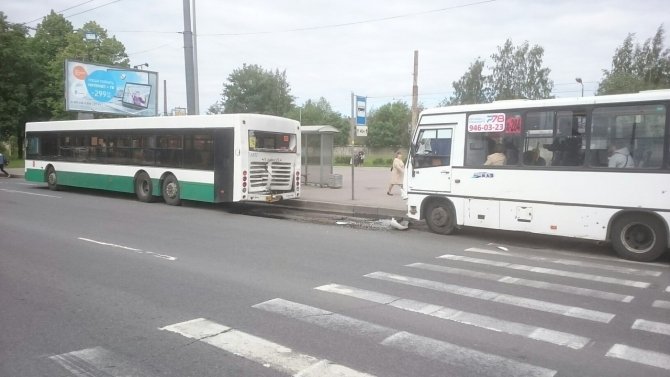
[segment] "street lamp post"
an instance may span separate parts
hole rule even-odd
[[[582,79],[579,77],[578,77],[574,80],[577,80],[575,81],[581,85],[581,97],[585,96],[584,95],[584,87]]]

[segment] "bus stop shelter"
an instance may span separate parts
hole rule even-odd
[[[301,155],[302,173],[305,184],[309,184],[322,186],[341,187],[341,177],[338,186],[338,180],[333,175],[333,157],[334,135],[340,131],[336,127],[326,125],[301,126]]]

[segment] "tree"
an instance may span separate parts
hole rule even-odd
[[[261,66],[243,64],[242,68],[234,70],[228,77],[228,83],[224,83],[224,88],[221,94],[222,99],[208,108],[210,113],[257,113],[281,116],[290,111],[294,104],[294,97],[290,95],[290,86],[286,78],[286,72],[277,70],[273,72],[264,70]]]
[[[603,79],[599,85],[597,95],[627,93],[653,89],[670,88],[670,49],[664,47],[664,28],[661,24],[652,38],[647,39],[643,45],[634,45],[634,33],[629,33],[620,47],[616,49],[612,61],[611,70],[603,70]]]
[[[504,45],[497,48],[497,52],[490,56],[494,62],[491,74],[487,78],[488,83],[492,96],[495,100],[516,99],[522,98],[529,99],[538,99],[549,98],[553,87],[553,82],[549,78],[550,69],[542,67],[543,48],[537,45],[530,47],[527,41],[515,48],[511,39],[507,39]]]
[[[461,104],[471,104],[486,103],[491,101],[488,87],[486,85],[486,77],[483,72],[485,61],[477,58],[470,66],[467,72],[462,76],[460,80],[452,83],[454,89],[454,93],[448,100],[446,99],[440,103],[440,106],[456,105]]]
[[[368,120],[368,134],[367,145],[375,147],[385,147],[405,145],[409,144],[409,133],[408,126],[411,121],[411,111],[408,105],[404,102],[400,101],[382,105],[379,109],[371,111]]]
[[[36,80],[41,83],[36,88],[34,99],[35,107],[34,116],[38,119],[72,119],[74,114],[65,112],[64,89],[64,74],[63,69],[65,60],[77,60],[90,63],[128,67],[129,62],[124,45],[113,36],[109,37],[107,31],[95,22],[91,21],[84,24],[81,29],[75,30],[70,22],[61,15],[51,11],[36,28],[35,37],[31,40],[32,47],[36,53],[41,68],[36,74]]]
[[[16,140],[16,146],[21,145],[25,121],[28,117],[30,112],[32,78],[31,74],[35,65],[34,58],[28,46],[28,36],[27,29],[20,25],[9,23],[4,13],[0,11],[0,63],[0,110],[0,143],[9,140]]]
[[[449,105],[487,103],[493,100],[515,99],[519,98],[534,99],[550,98],[554,83],[549,78],[550,69],[542,66],[543,48],[537,45],[531,47],[527,41],[519,46],[514,46],[511,40],[507,39],[503,45],[497,47],[497,52],[491,55],[494,65],[490,69],[489,75],[484,73],[485,61],[478,58],[471,64],[468,70],[459,80],[452,83],[454,94],[449,98],[442,101],[440,105]]]
[[[60,55],[68,45],[68,38],[72,35],[74,30],[72,24],[61,15],[56,13],[52,10],[36,28],[35,35],[30,41],[31,49],[34,51],[38,67],[34,72],[35,88],[32,101],[32,120],[43,120],[72,118],[64,113],[64,87],[63,68],[64,62],[60,60]]]
[[[331,105],[325,98],[321,97],[318,101],[307,100],[302,107],[295,107],[283,116],[294,119],[300,120],[302,125],[329,125],[336,128],[340,131],[335,135],[334,140],[335,145],[347,145],[349,139],[351,127],[349,122],[340,113],[333,111]]]

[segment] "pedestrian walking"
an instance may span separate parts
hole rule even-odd
[[[395,155],[391,169],[391,175],[390,180],[389,187],[387,191],[387,195],[393,195],[392,192],[393,186],[398,185],[403,191],[404,171],[404,163],[402,159],[402,154],[399,150]]]
[[[1,152],[0,155],[0,171],[1,171],[9,178],[12,176],[7,172],[4,170],[4,166],[9,164],[9,160],[5,158],[5,157]]]

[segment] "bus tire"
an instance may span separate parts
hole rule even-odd
[[[162,190],[162,194],[164,199],[167,204],[177,206],[181,205],[179,183],[174,175],[170,174],[163,180]]]
[[[456,229],[456,219],[455,212],[451,203],[439,200],[430,202],[427,206],[425,219],[430,230],[435,233],[446,235],[452,234]]]
[[[154,196],[152,195],[153,187],[151,179],[146,172],[142,171],[136,175],[135,182],[135,193],[139,201],[147,203],[150,203],[154,201]]]
[[[51,166],[50,165],[47,169],[46,176],[46,181],[50,190],[57,191],[59,190],[59,187],[57,183],[57,175],[55,169]]]
[[[619,256],[625,259],[646,262],[652,261],[658,258],[666,251],[667,245],[667,238],[666,229],[660,221],[651,215],[640,213],[632,213],[622,215],[613,222],[611,236],[612,246]]]

